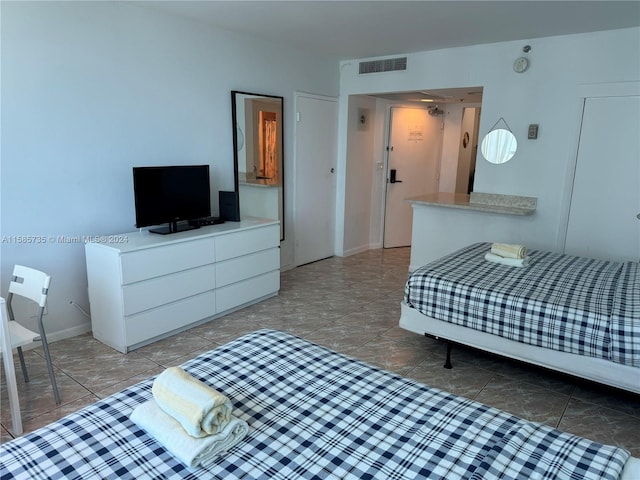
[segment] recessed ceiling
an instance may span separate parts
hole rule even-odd
[[[481,103],[482,99],[483,87],[467,87],[465,88],[435,89],[416,91],[383,93],[372,95],[371,96],[383,98],[389,100],[403,102],[417,102],[427,105],[437,105],[457,103]]]
[[[301,49],[333,56],[339,59],[355,59],[409,53],[455,47],[640,26],[640,2],[635,1],[334,1],[189,1],[134,0],[129,3],[192,19],[214,27],[239,32],[253,37],[297,46]]]

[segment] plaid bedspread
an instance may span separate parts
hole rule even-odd
[[[134,407],[151,397],[151,378],[0,447],[0,475],[1,479],[144,479],[176,478],[201,479],[378,479],[393,480],[421,478],[448,479],[487,478],[500,471],[499,478],[617,479],[629,455],[626,450],[604,445],[523,420],[503,412],[414,382],[281,332],[261,329],[202,355],[182,365],[188,372],[226,394],[234,405],[234,414],[246,420],[250,428],[248,436],[224,455],[209,469],[189,470],[127,418]]]
[[[469,246],[415,270],[406,283],[404,300],[410,306],[427,316],[536,346],[587,356],[601,358],[628,365],[640,367],[640,270],[635,262],[622,263],[590,259],[540,251],[529,251],[530,265],[522,268],[506,266],[486,261],[483,256],[491,249],[489,242]]]

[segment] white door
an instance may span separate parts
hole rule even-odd
[[[412,219],[412,207],[405,199],[437,191],[439,164],[441,149],[442,117],[430,115],[427,109],[417,108],[392,107],[390,115],[390,128],[388,148],[387,177],[384,228],[384,249],[411,245]]]
[[[640,142],[638,137],[640,130],[640,97],[636,96],[618,97],[586,98],[571,200],[565,247],[565,253],[593,258],[640,261],[640,204]]]
[[[295,266],[334,256],[335,229],[336,163],[337,149],[337,103],[335,98],[296,93],[295,98],[296,121],[295,130],[295,224]]]

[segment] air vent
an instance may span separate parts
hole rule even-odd
[[[379,60],[360,62],[359,67],[359,74],[365,74],[394,71],[401,71],[407,69],[407,57],[397,57],[399,58],[394,58]]]

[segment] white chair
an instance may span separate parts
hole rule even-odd
[[[15,373],[13,360],[8,321],[5,299],[0,296],[0,352],[9,352],[3,356],[3,360],[11,414],[13,430],[14,435],[21,435],[23,431]]]
[[[49,375],[53,390],[56,404],[60,404],[60,399],[43,324],[43,316],[51,277],[46,273],[30,268],[19,265],[15,265],[6,300],[6,305],[9,318],[8,324],[12,349],[17,349],[25,382],[29,382],[29,378],[21,347],[37,342],[41,342],[43,348]],[[34,301],[39,306],[38,321],[39,333],[33,332],[15,321],[12,305],[14,294]]]

